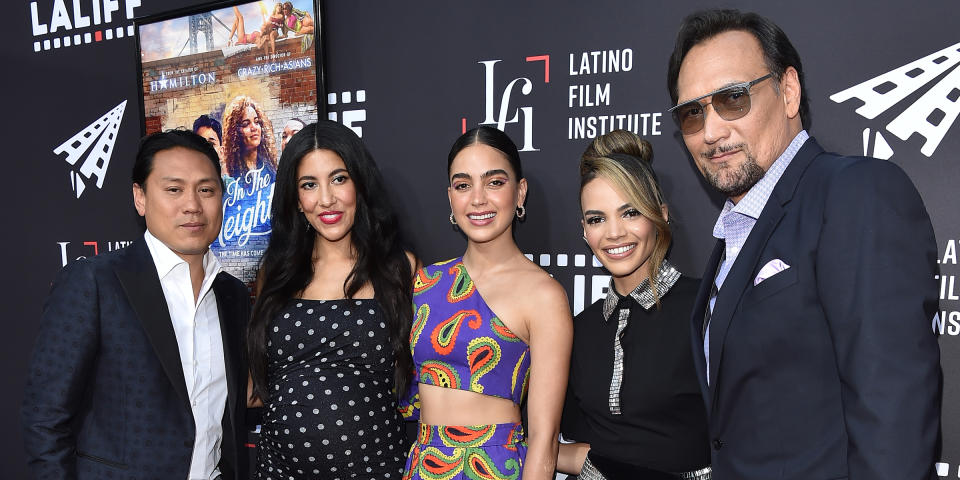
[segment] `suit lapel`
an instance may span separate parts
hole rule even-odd
[[[784,206],[791,200],[803,173],[815,157],[824,151],[811,137],[804,143],[780,178],[736,259],[718,294],[710,323],[710,358],[711,400],[715,404],[718,389],[717,384],[722,381],[718,373],[724,350],[724,341],[735,312],[739,309],[740,301],[746,290],[752,286],[752,280],[763,251],[785,212]]]
[[[239,378],[237,372],[241,362],[241,336],[240,327],[243,319],[239,319],[238,302],[250,301],[246,298],[237,298],[236,290],[230,287],[230,278],[228,274],[221,272],[215,279],[212,286],[216,299],[221,335],[223,344],[224,360],[227,384],[227,411],[225,417],[230,419],[231,423],[237,420],[232,418],[238,402],[241,397],[245,401],[246,384],[240,385]]]
[[[752,229],[741,251],[738,255],[717,296],[710,322],[710,377],[714,400],[717,392],[717,383],[723,380],[717,375],[723,354],[724,340],[735,312],[743,295],[749,286],[760,254],[783,215],[783,210],[780,204],[771,199],[764,208],[763,212]]]
[[[127,260],[114,268],[117,277],[147,336],[162,366],[174,389],[183,401],[183,405],[189,412],[190,406],[178,345],[162,288],[152,257],[144,240],[138,240],[127,249]]]
[[[706,364],[703,346],[703,334],[704,322],[709,311],[709,298],[715,276],[719,266],[719,262],[724,250],[724,241],[717,241],[703,275],[690,320],[693,346],[693,353],[697,377],[701,388],[708,413],[710,410],[711,396],[707,394],[709,390],[706,380]]]

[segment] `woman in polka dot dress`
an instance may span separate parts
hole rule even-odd
[[[407,448],[395,391],[406,391],[412,366],[408,341],[411,318],[413,257],[399,246],[397,220],[388,203],[380,173],[358,137],[346,126],[326,120],[306,127],[291,139],[281,158],[272,210],[273,233],[262,263],[259,281],[260,289],[247,336],[254,396],[266,406],[258,452],[257,478],[283,480],[306,479],[388,479],[401,477]]]

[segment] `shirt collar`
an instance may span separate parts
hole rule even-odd
[[[662,298],[676,282],[682,274],[665,258],[661,264],[658,272],[656,278],[659,296]],[[637,287],[626,296],[631,297],[647,311],[656,303],[650,284],[649,279],[644,279]],[[608,320],[622,299],[616,292],[611,278],[607,295],[604,301],[603,308],[604,321]]]
[[[153,259],[159,278],[162,279],[168,275],[176,266],[187,263],[162,242],[146,230],[144,234],[145,241]],[[222,266],[217,257],[208,249],[203,257],[204,277],[203,284],[207,283],[208,279],[217,275],[222,271]]]
[[[769,198],[782,175],[809,136],[807,130],[802,130],[794,138],[785,150],[775,161],[760,180],[754,185],[740,201],[735,204],[728,198],[725,202],[720,214],[715,224],[713,232],[714,237],[720,239],[726,239],[723,219],[732,212],[749,217],[754,220],[758,219]]]

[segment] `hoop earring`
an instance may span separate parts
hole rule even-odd
[[[525,217],[526,213],[525,207],[523,205],[519,205],[516,209],[516,218],[518,219],[522,219]]]
[[[449,221],[452,225],[456,226],[457,224],[453,213],[451,212],[449,216]]]

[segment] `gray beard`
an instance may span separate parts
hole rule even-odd
[[[712,186],[722,193],[729,197],[733,197],[743,195],[764,176],[765,172],[762,167],[759,166],[754,157],[748,154],[746,157],[746,161],[733,171],[729,168],[725,168],[712,172],[706,171],[705,178]]]

